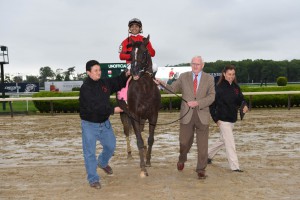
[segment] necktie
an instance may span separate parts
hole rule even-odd
[[[195,75],[194,82],[193,80],[194,92],[194,96],[196,96],[197,88],[197,79],[198,75]]]

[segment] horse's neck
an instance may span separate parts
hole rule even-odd
[[[150,76],[148,77],[153,78],[153,73],[148,71],[146,71],[145,73],[144,71],[144,76]]]
[[[148,73],[146,73],[140,78],[141,80],[141,84],[150,85],[148,86],[152,85],[156,85],[155,86],[157,85],[154,83],[152,74]]]

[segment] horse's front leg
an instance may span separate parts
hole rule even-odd
[[[133,128],[136,136],[138,149],[139,151],[140,161],[140,165],[141,171],[140,176],[143,177],[148,176],[148,172],[147,172],[145,163],[144,158],[144,142],[142,138],[140,126],[140,123],[134,120],[133,121]],[[138,119],[140,118],[136,118],[134,119]]]
[[[147,138],[144,132],[144,129],[146,121],[145,119],[141,119],[140,126],[141,136],[143,140],[144,144],[144,157],[146,157],[147,151]]]
[[[132,127],[131,123],[132,123],[127,113],[120,113],[121,121],[123,125],[124,134],[126,138],[127,148],[127,159],[132,159],[131,149],[130,140],[130,134]]]
[[[151,166],[151,161],[152,147],[154,143],[154,135],[155,125],[150,122],[149,123],[149,132],[148,143],[148,147],[146,157],[146,166],[149,167]]]

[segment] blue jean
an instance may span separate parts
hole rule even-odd
[[[113,155],[116,147],[116,138],[112,128],[109,119],[102,123],[95,123],[83,120],[81,120],[82,136],[82,144],[84,159],[87,175],[87,179],[90,184],[96,182],[100,181],[100,177],[97,173],[97,166],[106,167],[110,159]],[[99,155],[97,161],[96,156],[96,141],[99,140],[102,147],[102,151]]]

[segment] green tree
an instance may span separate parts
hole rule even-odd
[[[224,67],[228,64],[232,64],[236,66],[236,75],[239,83],[259,83],[262,81],[272,82],[276,82],[278,76],[283,76],[287,77],[290,82],[295,82],[300,81],[300,60],[295,59],[291,61],[285,60],[281,61],[265,60],[260,59],[252,61],[251,59],[248,59],[240,61],[228,61],[218,60],[214,62],[206,62],[203,70],[208,73],[217,73],[222,71]],[[189,63],[182,63],[184,64],[173,65],[176,66],[189,66]]]
[[[23,81],[22,76],[16,76],[14,77],[13,78],[13,82],[17,83],[21,83]]]
[[[241,62],[239,62],[235,65],[236,69],[236,77],[238,81],[239,82],[243,83],[247,83],[248,81],[248,71],[247,66],[242,65],[245,63]]]
[[[55,81],[63,81],[64,80],[64,76],[60,74],[56,74]]]
[[[69,75],[66,71],[64,74],[65,74],[64,81],[70,81],[70,73]]]
[[[261,73],[260,75],[262,66],[263,65],[262,60],[256,60],[252,62],[249,65],[248,70],[250,82],[252,82],[257,83],[261,81]]]
[[[6,75],[4,79],[4,83],[12,83],[13,81],[9,78],[11,77]]]
[[[39,81],[40,79],[40,86],[44,87],[44,82],[47,82],[45,81],[50,80],[54,78],[55,74],[53,71],[49,66],[44,66],[46,67],[41,67],[39,73],[40,71]]]
[[[270,76],[271,73],[269,72],[272,72],[272,67],[271,67],[267,65],[266,65],[262,67],[261,71],[261,75],[262,79],[261,81],[264,81],[269,82],[272,78]]]
[[[293,60],[288,64],[287,69],[287,77],[290,82],[299,82],[300,80],[300,60],[297,60],[295,59]]]
[[[37,76],[33,76],[29,75],[31,76],[26,76],[26,82],[31,83],[38,83],[39,81],[38,77]]]
[[[251,66],[252,62],[252,60],[250,59],[245,59],[247,60],[243,60],[238,63],[238,66],[240,69],[238,72],[237,70],[237,75],[236,73],[239,82],[244,83],[250,83],[253,81],[250,78],[249,67]],[[239,71],[242,73],[241,78],[239,73]]]
[[[56,72],[55,75],[56,73],[55,77],[55,81],[63,81],[64,79],[64,77],[62,71],[64,69],[59,68],[55,70],[57,71]]]
[[[70,81],[70,76],[73,75],[73,74],[75,70],[75,66],[73,67],[71,67],[67,69],[68,70],[64,72],[65,77],[65,81]]]
[[[75,79],[80,80],[84,80],[87,76],[86,72],[84,73],[77,74],[77,78]]]

